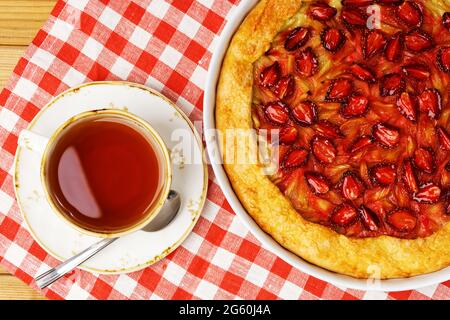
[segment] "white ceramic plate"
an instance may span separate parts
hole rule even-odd
[[[71,117],[85,111],[106,108],[118,108],[137,115],[150,123],[153,128],[158,132],[166,144],[172,159],[172,188],[180,193],[182,202],[180,210],[172,222],[162,230],[155,232],[138,231],[121,238],[84,263],[80,268],[97,273],[126,273],[144,268],[160,260],[178,247],[191,231],[198,219],[205,200],[207,188],[207,168],[205,163],[202,142],[188,118],[170,101],[158,93],[144,86],[125,82],[94,82],[70,89],[57,97],[44,107],[30,124],[28,130],[49,138],[55,129]],[[40,155],[26,148],[19,147],[16,154],[15,165],[15,190],[21,212],[34,239],[50,254],[60,260],[64,260],[79,252],[100,239],[80,233],[57,216],[46,199],[40,180]]]
[[[219,149],[215,135],[210,135],[206,140],[209,157],[218,182],[232,208],[244,223],[265,247],[295,267],[302,271],[318,278],[324,280],[341,287],[351,288],[365,290],[397,291],[414,289],[443,282],[450,279],[450,267],[446,268],[434,273],[408,278],[384,280],[373,280],[358,279],[334,273],[309,263],[287,250],[279,244],[259,227],[243,207],[235,193],[221,164],[220,154],[215,151]],[[215,99],[216,87],[224,55],[227,49],[232,36],[247,14],[259,0],[248,0],[242,2],[235,10],[223,31],[220,38],[217,42],[209,68],[204,98],[204,103],[203,116],[205,133],[215,128],[214,112],[215,108]]]

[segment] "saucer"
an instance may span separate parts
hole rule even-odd
[[[138,231],[122,237],[80,266],[81,269],[101,274],[124,273],[140,270],[160,260],[177,248],[189,234],[198,220],[205,201],[208,182],[206,166],[202,142],[192,123],[182,111],[165,97],[150,88],[135,83],[108,81],[87,83],[65,91],[56,97],[41,110],[26,129],[48,138],[64,122],[75,115],[87,111],[108,108],[124,110],[138,116],[147,121],[160,134],[170,153],[172,165],[172,189],[180,192],[182,203],[180,209],[173,221],[163,229],[156,232]],[[16,153],[14,182],[16,196],[22,215],[33,238],[51,255],[62,262],[101,239],[81,233],[59,218],[47,201],[40,178],[40,155],[26,147],[20,142]]]

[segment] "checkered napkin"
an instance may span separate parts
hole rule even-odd
[[[50,17],[18,63],[7,86],[0,95],[0,263],[16,276],[31,286],[36,287],[32,278],[59,262],[44,251],[32,238],[26,229],[14,197],[13,184],[13,160],[19,132],[26,127],[40,109],[56,95],[70,87],[94,80],[126,80],[145,84],[158,90],[171,99],[189,115],[192,120],[201,120],[203,91],[208,67],[216,40],[232,10],[238,8],[238,0],[164,0],[144,1],[71,0],[57,2]],[[181,247],[161,261],[141,271],[123,275],[98,275],[76,270],[42,292],[50,298],[65,299],[196,299],[314,299],[318,298],[331,299],[389,298],[408,299],[450,299],[450,282],[421,289],[396,293],[368,292],[339,288],[301,272],[268,251],[249,233],[232,211],[209,169],[210,176],[208,198],[200,219],[194,230]]]

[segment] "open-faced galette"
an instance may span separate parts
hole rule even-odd
[[[225,168],[234,189],[247,211],[262,228],[283,246],[308,261],[330,270],[360,278],[375,276],[386,278],[404,277],[436,271],[450,264],[450,130],[450,0],[332,0],[326,1],[262,0],[255,6],[234,35],[224,60],[217,90],[216,113],[216,127],[228,138],[230,131],[248,132],[249,143],[223,143],[222,148]],[[269,141],[270,154],[276,155],[279,166],[268,175],[262,162],[228,161],[240,152],[249,160],[260,148],[251,130],[277,132],[276,138]]]

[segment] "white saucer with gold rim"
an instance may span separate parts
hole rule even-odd
[[[172,166],[172,188],[180,193],[182,202],[180,210],[172,222],[161,230],[155,232],[137,231],[121,238],[84,263],[80,268],[97,273],[123,273],[135,271],[146,267],[160,260],[179,246],[192,230],[199,217],[206,198],[207,184],[207,170],[202,142],[193,125],[182,111],[162,95],[147,87],[129,82],[92,82],[70,89],[56,97],[39,112],[26,130],[48,137],[62,124],[72,117],[85,111],[101,109],[115,109],[124,110],[145,120],[159,133],[171,154]],[[19,147],[16,153],[14,182],[16,195],[22,215],[34,239],[51,255],[60,260],[66,260],[99,240],[99,238],[82,233],[69,225],[59,217],[48,202],[40,180],[40,155],[26,146],[26,142],[19,138]]]

